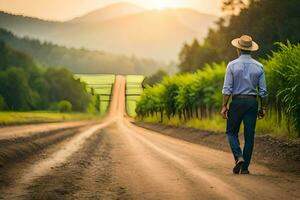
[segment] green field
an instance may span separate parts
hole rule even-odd
[[[99,116],[91,114],[75,113],[65,113],[45,112],[0,112],[0,126],[10,125],[38,123],[51,122],[67,121],[82,120],[87,120],[99,118]]]
[[[111,98],[113,87],[115,80],[115,75],[109,74],[76,74],[75,77],[79,79],[83,82],[87,84],[87,89],[95,98],[99,98],[99,111],[101,115],[104,115],[108,110]]]
[[[142,84],[145,78],[145,76],[141,75],[127,75],[126,78],[126,109],[129,116],[134,117],[136,116],[135,107],[136,109],[136,103],[140,97],[143,91]]]

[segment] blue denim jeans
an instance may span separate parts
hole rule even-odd
[[[254,99],[244,99],[234,99],[230,104],[228,114],[226,133],[232,152],[236,161],[243,156],[245,162],[242,169],[247,171],[250,163],[253,150],[254,142],[255,129],[257,117],[258,109],[258,102]],[[239,133],[241,122],[243,122],[244,126],[244,136],[245,142],[244,147],[242,152],[239,140]]]

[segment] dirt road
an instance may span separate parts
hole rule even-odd
[[[185,200],[216,199],[300,199],[300,194],[299,190],[300,180],[299,176],[271,171],[267,168],[254,163],[251,168],[252,175],[233,175],[231,171],[233,163],[231,154],[187,142],[138,127],[130,123],[130,119],[126,117],[124,109],[125,99],[124,93],[125,87],[125,77],[117,76],[110,112],[107,117],[98,123],[84,123],[53,131],[49,130],[42,132],[37,130],[31,131],[20,131],[11,138],[7,131],[0,130],[0,159],[5,160],[0,168],[0,199],[152,199],[181,199]],[[24,149],[26,153],[20,152],[20,148]],[[3,155],[1,150],[7,150]]]

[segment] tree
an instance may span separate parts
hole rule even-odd
[[[160,82],[162,81],[164,77],[168,75],[167,72],[166,72],[163,70],[158,70],[156,73],[146,78],[144,82],[142,83],[145,84],[146,84],[150,86],[154,86],[155,84]]]
[[[180,68],[182,72],[188,72],[195,71],[196,69],[201,67],[202,66],[198,66],[198,59],[199,61],[198,52],[199,48],[200,50],[200,45],[197,39],[194,39],[191,45],[189,45],[185,43],[180,53],[179,57],[180,63],[179,68]]]
[[[241,0],[223,0],[222,10],[225,12],[229,12],[232,15],[238,14],[242,9],[246,8],[246,4],[245,1]]]
[[[33,73],[36,69],[34,61],[27,55],[22,52],[18,51],[15,50],[8,46],[2,41],[0,39],[0,70],[5,70],[10,67],[12,66],[25,69],[25,71],[29,71]]]
[[[73,106],[74,111],[86,111],[87,108],[90,100],[89,97],[88,93],[86,92],[85,85],[78,80],[75,80],[72,74],[72,73],[65,69],[58,69],[50,68],[46,70],[45,77],[46,79],[49,84],[49,100],[52,102],[57,102],[62,100],[66,100],[70,102]]]
[[[0,93],[3,97],[4,98],[7,105],[8,109],[13,110],[30,110],[32,105],[31,103],[30,103],[33,97],[33,93],[28,83],[28,79],[27,75],[22,68],[10,67],[5,71],[0,73]]]
[[[0,95],[0,111],[3,110],[5,110],[7,106],[4,98]]]

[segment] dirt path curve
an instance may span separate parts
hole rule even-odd
[[[130,123],[130,119],[125,116],[125,77],[117,76],[109,115],[100,124],[86,128],[71,138],[46,150],[43,159],[38,153],[16,176],[16,181],[0,190],[0,198],[7,199],[88,199],[174,199],[184,200],[215,199],[300,199],[299,185],[300,177],[271,171],[266,168],[255,163],[251,166],[252,176],[232,175],[231,169],[233,164],[232,157],[229,153],[190,143],[138,127]],[[20,170],[19,166],[12,166],[12,171]],[[1,192],[5,191],[5,195],[1,196]]]

